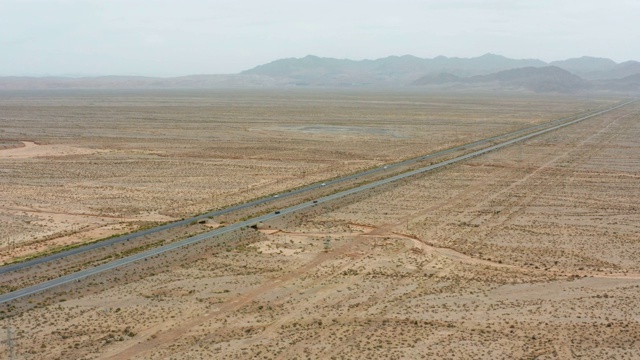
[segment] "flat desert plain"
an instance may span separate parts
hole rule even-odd
[[[632,104],[606,114],[467,161],[320,206],[313,211],[284,217],[237,235],[246,240],[221,248],[205,243],[108,273],[3,307],[4,325],[11,330],[11,349],[4,333],[1,353],[24,359],[404,359],[640,359],[640,104]],[[174,218],[439,149],[614,103],[616,99],[526,96],[439,95],[407,92],[235,92],[233,93],[81,94],[6,96],[3,100],[3,141],[7,143],[2,163],[3,224],[19,224],[2,228],[15,244],[57,234],[66,226],[91,227],[132,227],[164,217]],[[52,127],[38,127],[48,118]],[[128,274],[145,273],[129,281]]]
[[[437,95],[411,92],[290,90],[286,91],[256,91],[89,91],[1,92],[0,100],[0,263],[48,251],[53,248],[95,240],[157,223],[170,221],[386,163],[427,153],[610,104],[614,99],[591,99],[470,95]]]

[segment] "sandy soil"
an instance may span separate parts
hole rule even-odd
[[[100,151],[93,149],[81,148],[64,145],[41,145],[28,141],[21,141],[21,147],[19,144],[16,148],[4,149],[0,153],[0,159],[11,159],[20,158],[25,159],[43,157],[58,157],[72,155],[86,155],[98,153]]]
[[[134,229],[151,221],[169,221],[388,162],[422,154],[611,103],[613,99],[585,99],[569,97],[450,95],[409,92],[343,91],[293,91],[188,91],[130,92],[72,91],[0,93],[0,262],[72,242],[87,241]]]
[[[297,359],[370,359],[374,358],[477,359],[640,359],[640,214],[636,205],[640,203],[640,105],[635,105],[439,171],[372,191],[369,196],[342,200],[309,213],[262,225],[249,245],[230,246],[221,251],[194,249],[176,264],[157,258],[157,271],[137,281],[114,280],[108,277],[91,279],[88,284],[69,285],[33,308],[11,319],[16,353],[24,359],[84,358],[89,359]],[[83,295],[74,295],[77,287],[91,290]]]

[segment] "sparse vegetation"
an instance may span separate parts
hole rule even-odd
[[[638,218],[638,105],[441,170],[320,206],[264,224],[225,235],[217,242],[206,241],[3,306],[0,317],[10,319],[18,359],[54,358],[253,358],[361,358],[637,358],[639,329],[637,312],[640,296]],[[385,99],[381,94],[366,94],[333,106],[325,93],[323,116],[345,122],[347,109],[358,126],[384,127],[394,111],[401,113],[393,127],[417,134],[396,144],[397,139],[366,135],[356,139],[304,134],[251,118],[239,102],[225,105],[229,113],[245,116],[247,132],[282,137],[280,145],[259,144],[248,150],[246,143],[226,144],[237,156],[221,162],[238,169],[235,176],[247,178],[232,186],[224,176],[215,180],[234,201],[242,197],[242,181],[263,180],[268,194],[297,182],[292,169],[307,161],[318,168],[306,170],[307,180],[325,171],[337,173],[408,155],[419,141],[433,148],[474,135],[469,127],[456,134],[454,124],[486,123],[487,134],[548,118],[593,105],[592,100],[528,98],[496,100],[407,95],[416,105],[393,103],[360,110]],[[179,158],[188,177],[203,174],[198,180],[185,180],[190,187],[212,179],[217,172],[197,168],[207,161],[199,157],[223,154],[222,148],[203,136],[208,125],[204,116],[198,126],[185,122],[178,131],[160,120],[170,118],[142,105],[123,102],[132,114],[148,111],[159,135],[193,136],[196,145],[164,140],[163,155],[132,156],[135,146],[151,150],[157,140],[124,140],[100,138],[103,128],[95,129],[98,144],[114,147],[111,153],[75,155],[70,173],[86,165],[86,177],[97,183],[120,181],[130,204],[147,199],[149,207],[168,203],[150,189],[135,189],[136,174],[123,159],[129,155],[134,163]],[[186,191],[187,184],[175,184],[176,192],[191,209],[211,208],[210,190]],[[258,109],[270,121],[286,115],[312,123],[295,104],[276,110],[261,102]],[[35,201],[34,192],[19,175],[15,184],[2,184],[17,201]],[[19,276],[44,278],[58,270],[62,263],[7,278],[3,292],[20,283]],[[103,180],[93,161],[113,170],[121,166],[132,174]],[[160,168],[145,186],[161,188],[169,182],[169,166]],[[23,171],[41,169],[37,157],[23,164],[0,158],[11,169]],[[78,190],[78,208],[90,203],[80,182],[68,186]],[[150,246],[163,239],[150,237],[146,243],[123,246],[121,251]],[[3,216],[46,216],[3,208]],[[227,130],[242,140],[242,128],[229,123]],[[7,114],[26,117],[27,111],[13,105]],[[170,236],[182,237],[196,231],[180,229]],[[164,111],[185,114],[189,109],[166,107]],[[286,150],[309,143],[309,152]],[[423,116],[442,123],[422,126]],[[320,145],[332,144],[329,152],[318,154]],[[0,353],[6,354],[6,342],[0,342]],[[12,234],[29,233],[12,227]],[[40,201],[54,203],[55,195]],[[357,164],[340,164],[351,159]]]

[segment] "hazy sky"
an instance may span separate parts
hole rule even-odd
[[[289,0],[0,0],[0,75],[132,75],[165,76],[234,73],[281,58],[314,55],[358,60],[408,54],[429,58],[440,55],[464,57],[474,57],[489,52],[516,58],[538,58],[549,61],[586,55],[612,58],[617,61],[640,60],[640,0],[358,0],[293,1]]]

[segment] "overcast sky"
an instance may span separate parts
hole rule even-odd
[[[537,58],[550,61],[586,55],[611,58],[616,61],[640,60],[640,0],[357,0],[292,1],[287,0],[0,0],[0,75],[132,75],[165,76],[236,73],[281,58],[314,55],[358,60],[408,54],[426,58],[439,56],[475,57],[490,52],[513,58]]]

